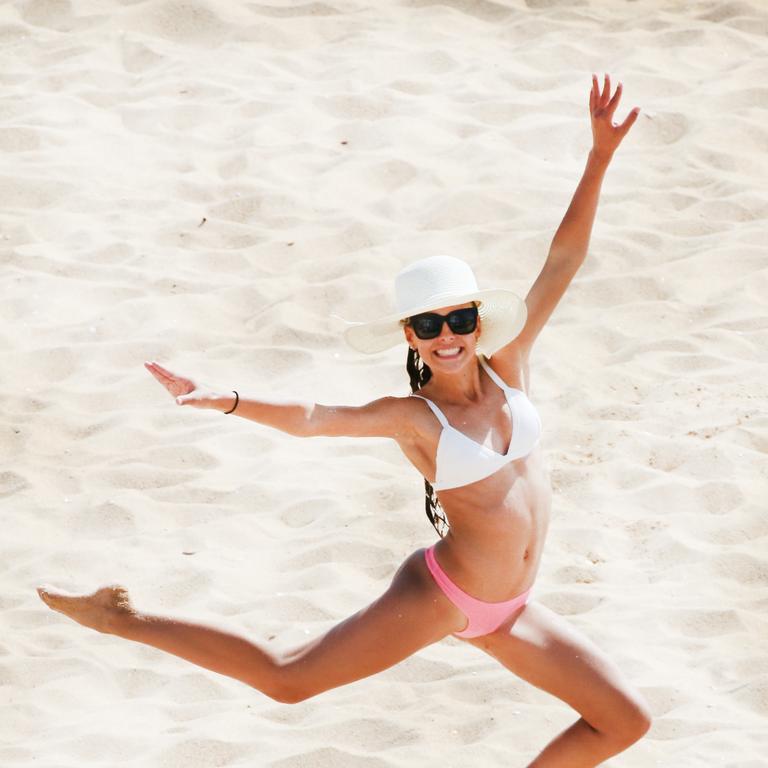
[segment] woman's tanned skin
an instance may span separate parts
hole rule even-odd
[[[95,630],[147,644],[243,682],[280,702],[295,703],[386,669],[428,645],[463,629],[467,619],[446,597],[427,571],[422,548],[404,560],[387,589],[378,599],[316,639],[287,652],[268,651],[246,637],[223,628],[145,612],[134,607],[125,588],[113,584],[88,595],[70,595],[46,586],[37,590],[48,606]],[[601,650],[559,616],[533,599],[490,634],[464,641],[486,652],[520,677],[562,699],[578,713],[578,719],[545,747],[528,768],[588,768],[629,747],[650,728],[649,706]],[[450,532],[434,548],[441,568],[462,590],[488,603],[509,600],[532,585],[538,570],[549,523],[551,486],[542,449],[537,445],[528,456],[510,463],[491,476],[468,485],[439,492],[439,498],[450,524]],[[530,384],[530,349],[586,257],[602,181],[617,148],[638,116],[636,107],[619,126],[612,119],[621,95],[621,83],[612,96],[608,74],[601,89],[594,75],[588,101],[594,143],[573,199],[555,235],[545,263],[526,298],[527,322],[519,336],[494,354],[489,364],[507,384],[528,392]],[[299,436],[389,437],[396,441],[412,464],[431,482],[435,476],[435,456],[441,427],[422,399],[388,396],[359,407],[331,407],[313,403],[268,401],[241,395],[234,415]],[[420,392],[440,406],[451,424],[475,441],[505,453],[514,429],[503,394],[479,367],[475,348],[483,330],[481,321],[473,334],[454,335],[446,323],[436,339],[419,340],[408,325],[404,329],[405,341],[415,349],[434,374]],[[233,393],[210,390],[154,362],[145,367],[181,405],[229,412],[236,402]],[[436,312],[446,314],[464,304],[442,307]],[[456,356],[440,357],[448,349],[458,349]]]

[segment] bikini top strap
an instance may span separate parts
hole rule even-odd
[[[411,396],[416,397],[425,401],[428,405],[441,424],[444,428],[449,426],[447,419],[439,407],[430,400],[420,395],[414,394],[412,392]]]
[[[483,368],[495,384],[503,390],[513,389],[504,382],[485,360],[484,356],[480,355],[479,358],[481,364]]]

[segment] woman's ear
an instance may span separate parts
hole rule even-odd
[[[405,325],[403,328],[406,341],[411,349],[415,350],[416,348],[415,343],[413,339],[413,331],[409,326]]]

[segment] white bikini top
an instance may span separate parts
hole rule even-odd
[[[435,461],[436,477],[433,487],[436,491],[461,487],[488,477],[501,469],[505,465],[528,455],[539,440],[542,429],[541,421],[537,411],[523,391],[506,385],[480,355],[480,363],[493,382],[503,390],[511,413],[512,433],[510,444],[506,453],[502,455],[489,447],[478,443],[451,426],[443,413],[435,403],[420,395],[412,395],[425,401],[442,425]]]

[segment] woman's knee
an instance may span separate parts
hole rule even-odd
[[[607,723],[598,729],[610,738],[625,746],[635,743],[647,733],[652,724],[652,713],[649,705],[645,698],[638,692],[634,690],[621,691],[620,702],[615,707]]]
[[[316,694],[292,688],[285,687],[287,688],[279,688],[269,693],[270,698],[280,703],[287,704],[297,704],[310,698]]]
[[[276,702],[286,704],[294,704],[305,700],[316,694],[291,684],[286,681],[278,681],[267,687],[261,686],[257,689]]]
[[[296,687],[294,676],[290,673],[292,660],[290,654],[284,654],[272,656],[268,671],[261,669],[257,677],[252,680],[247,674],[242,677],[243,681],[264,695],[279,703],[296,703],[310,697]]]
[[[320,644],[322,636],[292,651],[285,652],[276,659],[274,673],[271,678],[269,689],[262,691],[279,703],[290,704],[300,703],[321,693],[329,688],[328,681],[321,679],[314,679],[313,675],[308,675],[304,657]]]
[[[631,714],[629,721],[631,735],[635,741],[641,738],[649,731],[652,725],[652,712],[650,706],[645,698],[639,693],[634,693]]]

